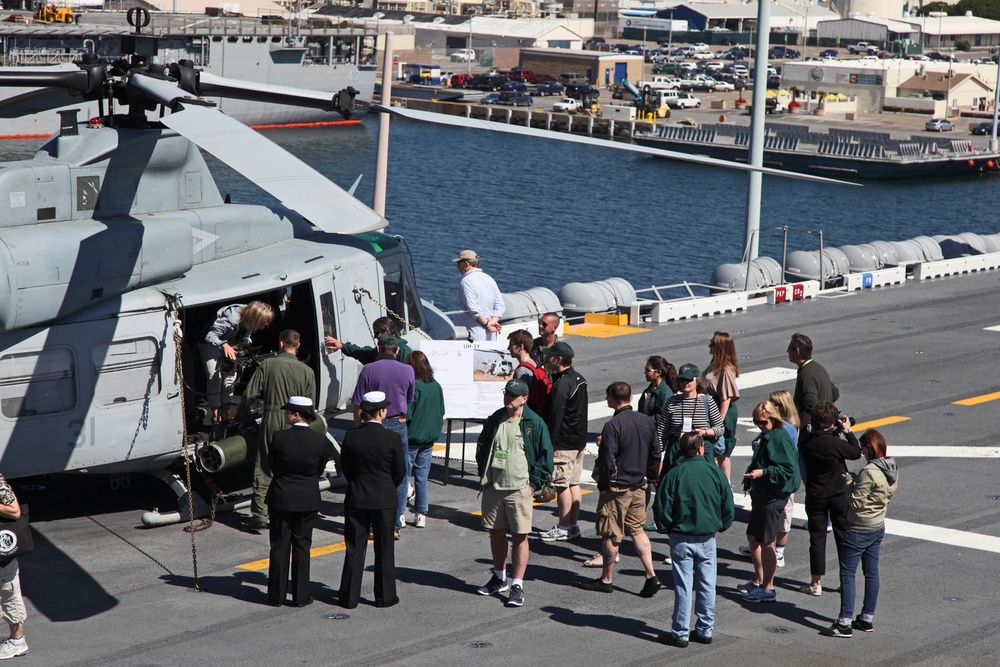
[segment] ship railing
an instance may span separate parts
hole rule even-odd
[[[976,150],[972,144],[971,141],[963,139],[964,140],[951,140],[951,151],[958,154],[967,154],[976,152]]]
[[[716,133],[715,129],[697,128],[679,125],[662,125],[659,130],[659,136],[662,138],[693,142],[712,143],[716,141]]]
[[[750,303],[750,292],[720,292],[718,287],[699,283],[686,282],[657,286],[636,290],[637,301],[629,307],[629,323],[636,324],[641,322],[658,323],[703,317],[746,310]],[[667,293],[681,291],[681,296],[670,297]]]
[[[80,51],[69,52],[65,49],[33,48],[16,48],[8,51],[5,55],[3,61],[4,66],[48,65],[72,62],[80,58]]]

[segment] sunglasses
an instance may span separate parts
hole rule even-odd
[[[770,424],[770,420],[753,420],[753,423],[758,426],[762,426]]]

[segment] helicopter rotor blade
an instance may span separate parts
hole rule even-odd
[[[386,220],[311,167],[251,129],[213,108],[193,105],[159,119],[162,123],[218,158],[322,230],[331,233],[352,234],[384,228],[389,224]]]
[[[203,71],[198,74],[198,85],[197,94],[205,96],[217,96],[313,108],[334,112],[334,93],[238,80],[217,76],[208,72]]]
[[[73,63],[63,63],[58,65],[13,67],[0,67],[0,87],[23,87],[27,90],[22,94],[12,96],[0,102],[0,118],[15,118],[25,115],[37,113],[80,102],[84,93],[93,89],[92,74]]]
[[[861,187],[861,184],[813,175],[792,172],[766,167],[760,167],[708,157],[614,141],[522,126],[398,107],[387,107],[377,104],[372,104],[369,109],[419,121],[477,129],[481,129],[533,137],[549,139],[645,154],[698,164],[744,171],[756,171],[764,174],[814,182]]]

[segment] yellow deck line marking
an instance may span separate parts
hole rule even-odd
[[[613,326],[597,324],[582,324],[573,326],[564,334],[568,337],[575,336],[601,338],[608,338],[626,335],[636,334],[649,332],[651,330],[642,328],[619,326]]]
[[[986,394],[953,402],[953,404],[967,406],[971,406],[995,400],[1000,399],[1000,392],[993,392],[995,393]]]
[[[342,541],[336,543],[315,547],[310,550],[310,558],[346,550],[346,543]],[[235,566],[237,569],[241,569],[255,571],[266,570],[269,566],[269,558],[263,559]]]
[[[315,547],[310,550],[310,557],[312,558],[346,550],[346,543],[342,541],[336,543]],[[259,571],[269,569],[269,558],[266,558],[234,566],[236,569],[240,569],[252,571]],[[581,495],[592,493],[590,489],[581,489]],[[481,516],[482,511],[476,511],[471,513],[472,516]],[[534,506],[539,506],[548,503],[534,503]],[[368,543],[373,543],[370,539]]]
[[[875,428],[902,422],[910,419],[909,417],[897,416],[891,416],[880,419],[872,420],[855,424],[852,428],[853,430],[858,431],[869,428]]]

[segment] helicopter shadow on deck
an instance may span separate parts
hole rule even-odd
[[[42,616],[55,623],[68,623],[98,616],[115,608],[119,603],[118,599],[106,592],[101,585],[72,559],[37,531],[33,529],[32,533],[35,551],[28,556],[18,559],[21,583],[24,596]],[[67,595],[67,591],[72,591],[72,595]]]

